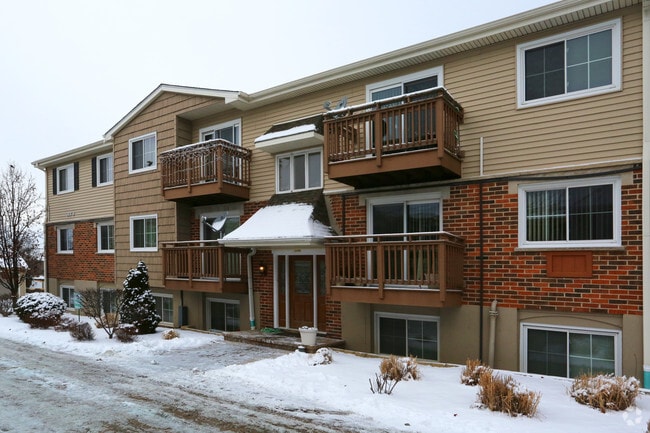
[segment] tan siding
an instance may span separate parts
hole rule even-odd
[[[92,158],[88,157],[75,162],[79,162],[79,189],[72,192],[53,195],[52,172],[56,167],[46,169],[48,202],[47,217],[49,223],[57,223],[71,221],[91,220],[113,218],[113,201],[114,195],[112,185],[97,187],[92,187],[92,173],[91,164]]]

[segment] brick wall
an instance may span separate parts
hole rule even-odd
[[[47,235],[47,264],[48,278],[53,278],[69,280],[84,280],[101,282],[113,285],[115,276],[114,254],[97,253],[97,229],[93,221],[75,222],[73,234],[73,254],[57,254],[57,232],[55,224],[46,227]]]

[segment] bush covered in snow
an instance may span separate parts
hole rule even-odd
[[[569,391],[570,395],[579,403],[591,406],[603,412],[607,410],[624,410],[633,405],[636,398],[639,394],[640,383],[636,378],[632,377],[628,378],[624,376],[615,376],[611,374],[603,375],[589,375],[585,374],[575,378]]]
[[[122,302],[120,307],[119,314],[121,323],[133,325],[139,334],[147,334],[154,333],[157,326],[162,318],[156,312],[156,305],[155,300],[150,290],[148,272],[146,265],[141,260],[135,269],[131,269],[128,273],[123,285],[124,289]]]
[[[391,355],[390,357],[383,359],[380,365],[380,373],[375,375],[375,381],[369,378],[370,388],[373,393],[378,393],[391,394],[397,383],[401,381],[413,380],[417,380],[420,376],[416,359],[412,357],[404,357],[402,358]]]
[[[50,293],[44,292],[36,292],[27,294],[19,298],[16,303],[15,312],[20,319],[34,328],[47,328],[57,325],[67,308],[66,302],[62,299]]]
[[[2,316],[7,317],[12,314],[13,310],[13,302],[12,298],[8,295],[4,295],[0,296],[0,313]]]
[[[521,388],[519,384],[510,376],[504,376],[496,375],[490,370],[485,370],[480,374],[479,383],[480,388],[478,396],[481,405],[493,411],[497,411],[506,413],[512,416],[525,415],[532,418],[536,413],[541,398],[541,394]]]
[[[86,322],[80,322],[75,325],[71,327],[69,331],[72,337],[79,341],[89,341],[94,340],[95,334],[90,324]]]
[[[327,347],[323,347],[318,349],[311,359],[310,362],[311,365],[325,365],[333,363],[333,353],[331,349]]]
[[[480,360],[476,359],[469,359],[466,360],[466,364],[461,373],[461,383],[470,386],[475,386],[479,384],[479,379],[481,374],[485,371],[492,371],[490,367],[482,364]]]
[[[125,343],[129,343],[135,341],[137,333],[137,329],[133,325],[129,324],[122,324],[115,330],[114,334],[118,341]]]
[[[167,329],[169,330],[165,330],[162,334],[162,338],[165,340],[169,340],[177,338],[180,338],[180,333],[173,329]]]

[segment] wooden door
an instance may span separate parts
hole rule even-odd
[[[289,284],[290,306],[290,326],[293,328],[298,328],[302,326],[314,326],[314,297],[313,256],[291,256],[289,259]]]

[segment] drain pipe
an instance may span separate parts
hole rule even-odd
[[[642,13],[642,35],[643,41],[642,62],[643,104],[642,102],[643,117],[642,176],[642,271],[643,305],[642,327],[643,331],[643,384],[645,388],[650,387],[650,99],[650,23],[650,0],[643,0]]]
[[[494,367],[495,348],[496,332],[496,320],[499,314],[497,310],[497,301],[495,298],[492,302],[489,312],[490,323],[489,334],[488,362],[489,367]]]
[[[247,255],[247,261],[248,283],[249,311],[250,329],[254,330],[256,329],[254,307],[253,279],[252,256],[256,254],[256,248],[252,248],[250,252]]]

